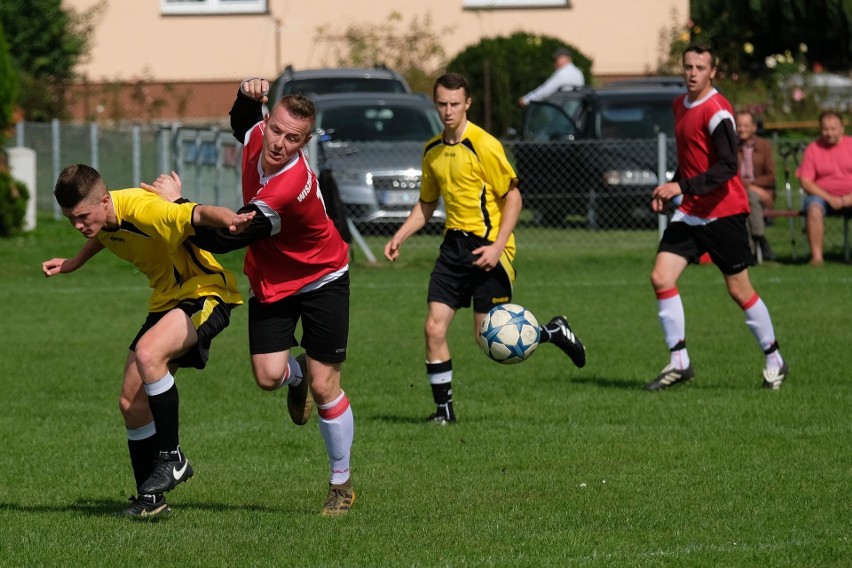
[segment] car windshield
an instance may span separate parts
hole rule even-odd
[[[436,112],[426,108],[407,106],[381,105],[371,105],[369,106],[350,106],[325,110],[321,114],[319,126],[329,140],[374,141],[413,141],[424,142],[441,131],[441,126]]]
[[[325,94],[355,92],[372,92],[405,93],[406,89],[399,81],[392,79],[385,79],[362,77],[330,77],[326,78],[296,79],[285,82],[282,94],[304,93]]]
[[[599,137],[605,139],[633,139],[654,138],[661,132],[673,137],[674,131],[674,120],[670,100],[652,100],[650,101],[636,101],[614,102],[603,104],[597,117],[596,129]]]

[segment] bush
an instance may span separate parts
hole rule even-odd
[[[14,179],[9,171],[5,169],[0,169],[0,237],[8,237],[21,232],[25,215],[29,192],[24,183]]]

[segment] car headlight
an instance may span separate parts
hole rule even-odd
[[[611,170],[604,172],[603,179],[605,185],[610,186],[644,186],[651,185],[656,186],[658,182],[657,176],[654,172],[647,170],[635,169],[633,170]]]

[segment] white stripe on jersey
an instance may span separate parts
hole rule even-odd
[[[712,135],[716,128],[722,121],[726,120],[730,120],[735,131],[736,129],[734,118],[731,113],[726,110],[722,109],[717,112],[711,117],[708,125],[709,131]]]
[[[262,200],[254,198],[250,203],[258,207],[261,212],[271,223],[271,231],[270,236],[278,234],[281,230],[281,219],[277,211],[271,207],[265,202]]]

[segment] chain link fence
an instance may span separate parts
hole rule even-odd
[[[651,255],[666,219],[651,213],[649,195],[660,180],[671,179],[676,166],[673,140],[661,136],[657,139],[583,140],[548,142],[502,141],[519,177],[525,205],[516,233],[520,248],[559,245],[590,248],[620,246],[647,248]],[[240,146],[228,130],[153,123],[124,126],[54,123],[20,123],[10,145],[24,146],[36,151],[37,175],[37,210],[61,218],[52,196],[53,182],[66,165],[85,162],[100,170],[110,188],[137,187],[141,181],[152,182],[161,172],[176,171],[182,177],[185,197],[198,202],[223,205],[235,209],[241,205],[240,178]],[[316,135],[307,149],[316,168],[330,174],[320,179],[333,180],[355,233],[356,245],[379,257],[383,241],[394,232],[416,199],[419,191],[421,143],[366,143],[324,141]],[[795,171],[804,143],[775,138],[778,153],[777,202],[779,208],[799,208],[801,203]],[[780,244],[790,242],[789,250],[776,246],[778,257],[806,257],[800,219],[776,219],[770,235]],[[835,239],[839,248],[843,228],[832,220],[826,220],[827,249]],[[435,222],[424,235],[438,234],[443,216],[440,209]],[[413,237],[407,246],[417,246],[418,237]],[[434,246],[434,239],[422,239],[429,246]]]

